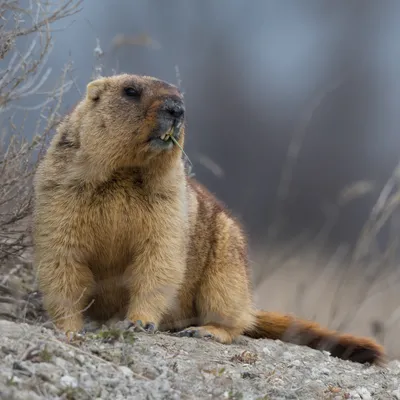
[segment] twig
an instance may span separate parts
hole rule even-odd
[[[39,342],[29,347],[23,354],[20,359],[20,361],[24,361],[30,359],[33,352],[35,352],[39,350],[42,345],[43,344]]]

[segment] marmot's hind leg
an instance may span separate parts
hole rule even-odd
[[[213,251],[208,264],[205,268],[196,298],[196,313],[198,318],[199,326],[190,326],[182,331],[177,335],[210,338],[222,343],[229,344],[254,323],[254,316],[252,305],[251,288],[244,258],[246,253],[245,245],[240,232],[225,213],[218,214],[215,223],[217,228],[213,238]]]

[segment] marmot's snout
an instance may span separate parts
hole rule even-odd
[[[185,114],[185,106],[182,99],[177,96],[168,96],[161,105],[159,111],[160,121],[165,120],[166,123],[174,126],[178,126],[182,124]]]
[[[164,99],[158,109],[158,123],[156,128],[150,136],[150,140],[154,147],[158,149],[171,149],[175,143],[172,138],[178,141],[181,136],[181,132],[183,125],[185,113],[185,108],[184,103],[181,97],[176,95],[171,95]]]
[[[172,121],[174,125],[180,124],[184,118],[185,108],[182,99],[177,96],[171,96],[166,99],[163,103],[160,108],[160,114],[161,118],[165,118]]]

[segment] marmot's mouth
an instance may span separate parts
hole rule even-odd
[[[172,124],[169,129],[165,132],[156,136],[153,136],[150,140],[151,144],[155,147],[159,149],[170,149],[175,145],[175,141],[179,140],[180,136],[181,123],[177,124]]]
[[[173,134],[173,129],[170,130],[170,131],[160,136],[160,139],[166,142],[170,141],[171,140],[173,139],[171,138]]]

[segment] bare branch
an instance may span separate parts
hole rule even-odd
[[[62,72],[61,78],[52,89],[43,90],[47,85],[53,73],[47,62],[53,46],[51,24],[71,16],[80,11],[81,0],[30,0],[27,5],[19,0],[0,0],[0,57],[3,61],[0,67],[0,115],[2,119],[0,138],[0,261],[5,258],[22,255],[28,245],[29,233],[29,226],[26,222],[32,212],[32,179],[49,135],[60,119],[62,99],[64,95],[73,85],[73,80],[67,78],[73,65],[67,65]],[[39,113],[34,132],[25,132],[25,120],[32,112]],[[23,51],[18,38],[28,37],[27,48]],[[35,103],[30,102],[31,98],[35,99]],[[38,101],[37,96],[43,97]]]

